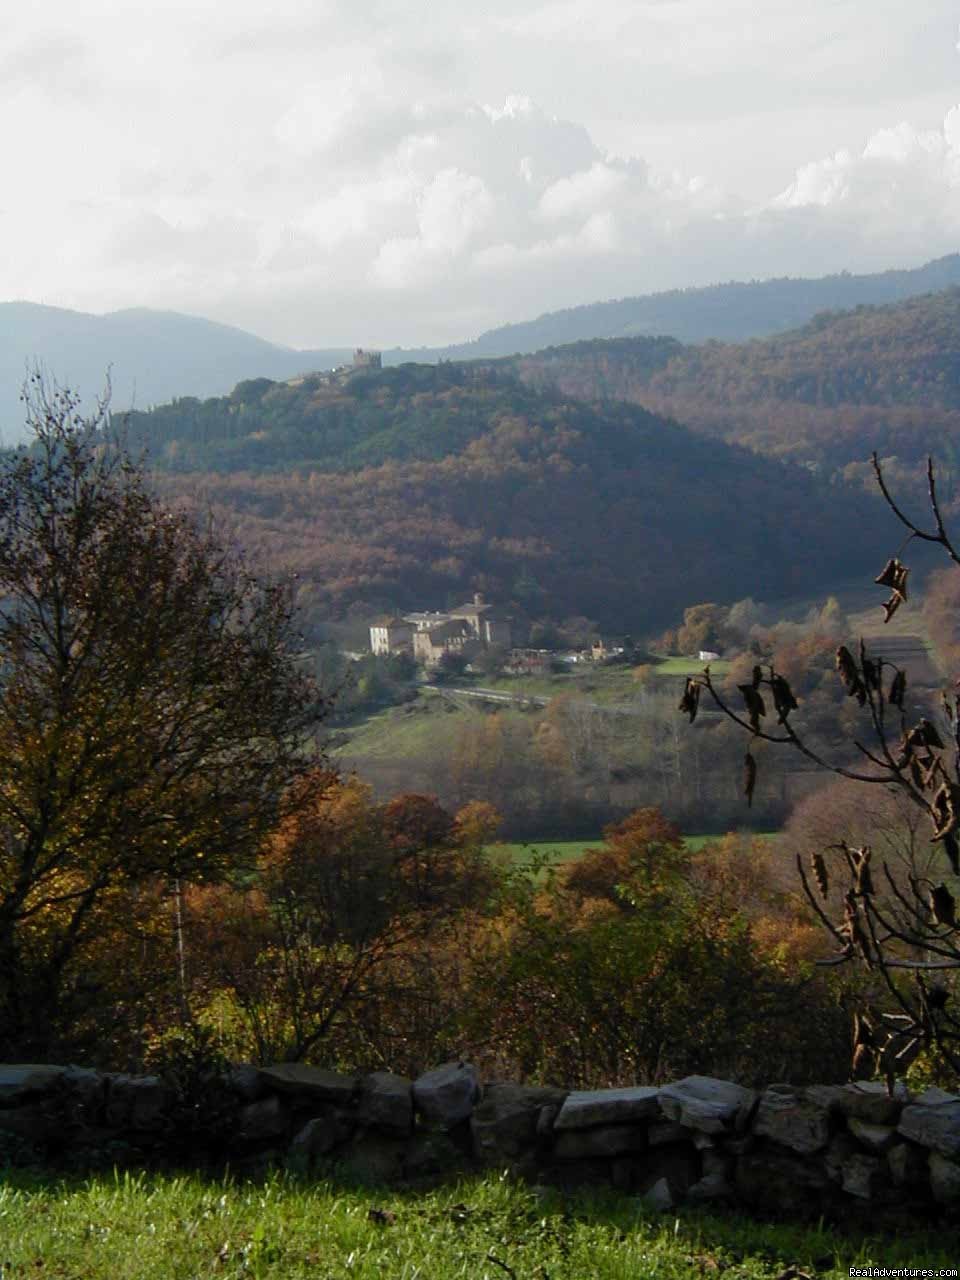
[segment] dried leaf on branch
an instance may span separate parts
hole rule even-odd
[[[861,897],[873,894],[874,890],[869,863],[873,852],[868,845],[862,848],[850,850],[854,871],[854,893]]]
[[[954,897],[944,884],[940,884],[930,892],[930,905],[931,911],[937,924],[956,928],[956,905]]]
[[[862,925],[860,912],[854,890],[850,889],[846,894],[845,903],[845,921],[840,931],[848,940],[850,944],[861,956],[869,968],[873,969],[874,965],[869,939]]]
[[[811,867],[816,882],[822,896],[827,899],[829,892],[829,877],[825,859],[821,853],[817,852],[812,852],[810,859]]]
[[[749,720],[754,733],[758,733],[760,717],[766,716],[766,707],[763,697],[751,683],[738,686],[748,713]]]
[[[927,719],[922,719],[904,735],[901,744],[900,754],[896,762],[897,769],[904,769],[913,758],[924,770],[933,771],[936,759],[932,750],[942,750],[944,745],[936,728]]]
[[[927,988],[921,982],[921,988],[923,993],[924,1001],[928,1009],[934,1012],[942,1010],[946,1005],[950,998],[950,992],[944,987],[938,984]]]
[[[694,722],[698,713],[701,684],[695,678],[687,677],[684,692],[678,708],[681,712],[688,714],[690,723]]]
[[[898,669],[892,680],[888,697],[888,702],[893,706],[903,709],[903,701],[906,690],[906,673]]]
[[[778,723],[785,724],[787,718],[791,711],[797,710],[799,705],[786,679],[778,674],[772,674],[770,683],[775,708],[778,714]]]
[[[878,691],[881,687],[881,662],[872,660],[868,655],[865,644],[862,637],[859,644],[860,665],[865,686],[868,691]]]
[[[854,1048],[851,1071],[852,1078],[863,1077],[869,1078],[874,1074],[876,1067],[876,1041],[872,1025],[867,1018],[858,1012],[854,1012]]]
[[[885,623],[889,621],[900,605],[907,600],[907,580],[910,570],[896,558],[891,558],[887,563],[882,572],[874,581],[879,585],[891,587],[891,595],[883,606],[885,613]]]
[[[752,807],[752,800],[757,778],[757,767],[756,760],[748,750],[745,755],[744,763],[743,782],[743,791],[748,803],[748,807]]]
[[[934,832],[930,842],[941,840],[955,831],[958,822],[956,787],[945,779],[931,801],[931,816],[934,823]]]
[[[906,601],[907,593],[906,582],[910,571],[897,557],[889,559],[881,573],[874,579],[877,585],[889,587],[896,592]]]
[[[853,656],[847,648],[841,645],[836,651],[836,668],[846,689],[847,696],[856,697],[862,707],[866,700],[866,689]]]
[[[951,832],[944,836],[943,841],[944,850],[950,862],[953,875],[960,875],[960,843],[955,832]]]

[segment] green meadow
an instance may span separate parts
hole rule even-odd
[[[683,677],[697,675],[703,672],[706,666],[709,665],[711,674],[718,677],[726,674],[730,668],[730,662],[722,659],[714,660],[708,664],[695,657],[685,656],[663,657],[653,669],[653,673],[657,676]]]
[[[600,847],[605,843],[602,834],[591,839],[579,840],[556,840],[544,839],[525,842],[505,842],[491,846],[491,852],[510,859],[518,864],[541,863],[548,866],[574,861],[583,855],[587,849]],[[689,835],[684,838],[686,846],[695,853],[710,842],[723,837],[715,833]],[[742,833],[760,839],[773,839],[778,833],[771,831]]]
[[[946,1268],[957,1263],[957,1240],[942,1231],[914,1236],[849,1238],[824,1229],[766,1225],[735,1217],[722,1219],[692,1212],[653,1215],[635,1198],[610,1194],[571,1195],[518,1185],[495,1175],[429,1191],[403,1192],[294,1181],[278,1174],[256,1183],[212,1182],[200,1178],[115,1175],[58,1183],[10,1173],[0,1187],[0,1277],[4,1280],[208,1280],[548,1280],[696,1280],[721,1274],[731,1280],[777,1280],[800,1273],[823,1280],[842,1280],[853,1266]]]

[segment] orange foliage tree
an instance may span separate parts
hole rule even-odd
[[[474,806],[455,818],[430,797],[408,793],[378,806],[369,786],[356,778],[320,771],[294,788],[291,811],[278,826],[261,859],[255,888],[216,904],[212,914],[202,905],[193,924],[196,944],[214,976],[209,988],[227,990],[242,1016],[259,1059],[302,1060],[323,1044],[328,1053],[373,1052],[380,1058],[391,1056],[382,1044],[364,1045],[364,1028],[377,1025],[381,1038],[397,1031],[388,1010],[427,996],[419,987],[423,975],[412,962],[462,914],[485,903],[496,886],[478,837],[496,825],[496,814]]]

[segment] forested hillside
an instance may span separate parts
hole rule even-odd
[[[400,607],[441,607],[474,589],[533,616],[586,615],[610,630],[647,632],[663,626],[691,601],[755,596],[772,599],[826,590],[830,575],[849,578],[873,566],[888,523],[876,503],[859,495],[846,498],[803,471],[706,438],[631,405],[594,406],[521,385],[508,370],[445,363],[358,374],[334,382],[318,377],[293,384],[242,383],[230,397],[204,402],[186,400],[129,418],[130,443],[147,445],[171,492],[199,496],[230,516],[240,537],[269,564],[300,572],[302,602],[322,616]]]
[[[568,396],[638,402],[657,412],[674,415],[693,428],[763,452],[821,466],[830,472],[861,467],[872,451],[910,464],[933,452],[943,460],[952,459],[956,440],[960,440],[960,287],[883,307],[861,307],[852,312],[823,314],[795,333],[739,344],[708,343],[694,348],[669,339],[630,339],[584,343],[544,351],[514,362],[520,376],[533,387],[554,387]]]

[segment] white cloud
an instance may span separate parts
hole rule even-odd
[[[490,220],[493,210],[493,198],[482,179],[454,168],[447,168],[436,174],[423,188],[418,199],[418,234],[410,237],[391,237],[383,242],[370,268],[370,279],[390,289],[402,289],[449,267]]]
[[[426,247],[451,253],[460,252],[489,220],[493,210],[493,201],[489,191],[482,179],[472,174],[466,174],[455,168],[447,168],[437,174],[425,189],[422,197],[419,216],[420,236]]]
[[[815,211],[822,235],[854,240],[854,254],[860,249],[875,257],[878,251],[888,253],[892,263],[904,256],[931,256],[960,248],[960,108],[950,109],[940,130],[918,130],[904,122],[877,130],[858,152],[843,150],[826,159],[803,166],[791,184],[770,203],[771,211]]]
[[[624,170],[598,160],[588,169],[560,179],[543,191],[539,203],[539,211],[547,220],[558,220],[591,214],[618,203],[622,197],[628,178]]]
[[[235,0],[226,31],[222,0],[168,0],[161,21],[114,0],[53,0],[10,17],[0,90],[1,131],[0,298],[24,297],[94,310],[137,304],[195,310],[299,345],[456,340],[498,323],[577,302],[730,278],[905,264],[959,247],[960,107],[955,107],[957,19],[953,0],[810,0],[801,8],[789,0],[636,0],[491,0],[481,8],[454,3],[430,11],[407,0],[271,0]]]

